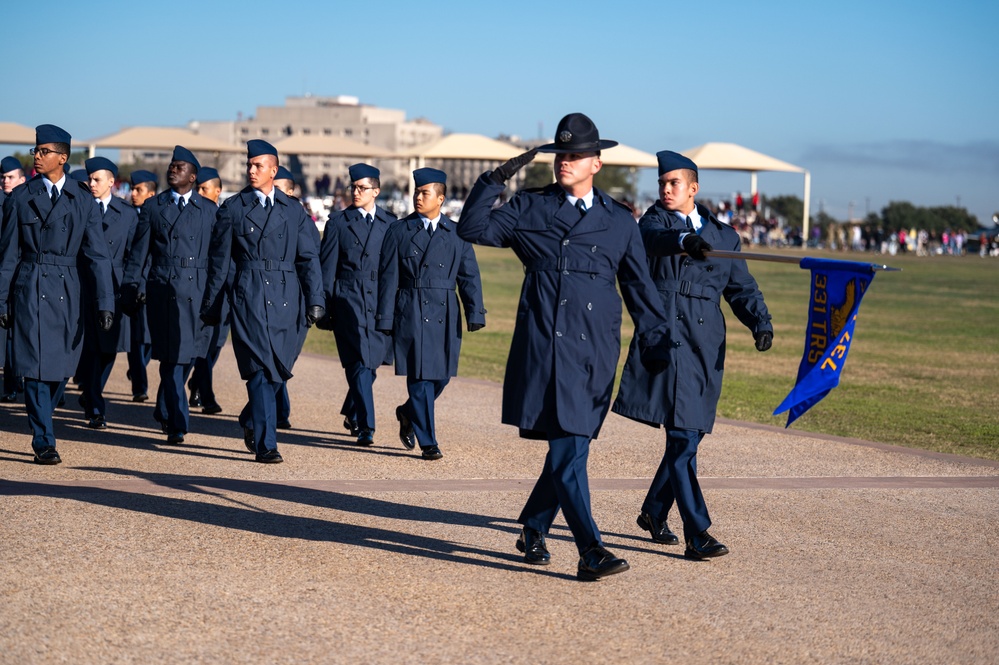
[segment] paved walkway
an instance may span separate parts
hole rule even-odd
[[[243,449],[235,416],[246,396],[228,348],[216,373],[224,414],[195,417],[185,446],[168,446],[152,421],[152,406],[128,402],[123,361],[112,376],[108,431],[90,432],[75,410],[58,411],[60,467],[33,466],[23,405],[0,406],[0,652],[0,663],[463,663],[698,662],[725,663],[993,663],[999,661],[999,464],[726,421],[702,445],[699,470],[715,524],[712,531],[733,553],[708,562],[686,562],[681,547],[656,546],[634,525],[639,505],[662,452],[662,433],[611,415],[592,450],[590,468],[595,516],[609,548],[631,561],[631,571],[594,584],[575,581],[576,551],[561,518],[551,535],[552,566],[527,567],[513,547],[520,526],[514,522],[543,460],[544,444],[517,439],[515,429],[499,424],[500,388],[493,383],[456,379],[437,406],[444,460],[425,463],[398,443],[392,407],[405,398],[405,382],[384,370],[375,386],[381,422],[373,448],[354,447],[337,414],[346,386],[337,361],[304,355],[290,384],[295,430],[279,433],[283,465],[257,465]]]

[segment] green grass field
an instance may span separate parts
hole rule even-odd
[[[904,271],[878,273],[864,298],[840,386],[791,426],[796,429],[999,460],[999,261],[972,256],[927,258],[820,252],[810,255],[889,264]],[[720,417],[783,426],[786,418],[769,415],[792,387],[803,349],[809,291],[809,273],[793,265],[753,261],[748,265],[760,284],[773,318],[775,333],[774,347],[763,355],[754,349],[752,337],[723,304],[729,327],[725,381],[717,413]],[[487,329],[464,336],[459,375],[502,382],[523,272],[510,250],[476,247],[485,293]],[[312,330],[305,349],[310,352],[336,354],[331,332]],[[630,319],[625,315],[621,364],[631,338]]]

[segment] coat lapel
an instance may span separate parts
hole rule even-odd
[[[31,205],[37,214],[40,220],[46,221],[53,207],[43,182],[42,182],[40,175],[37,180],[34,180],[31,186],[32,197],[30,198]]]
[[[171,190],[167,190],[160,195],[161,197],[162,210],[161,215],[166,224],[168,235],[172,232],[173,228],[181,216],[178,206],[173,203]]]
[[[353,208],[347,211],[347,228],[356,238],[362,246],[366,246],[367,241],[370,234],[370,226],[364,219],[364,215],[357,209]]]

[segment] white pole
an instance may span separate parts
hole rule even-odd
[[[803,248],[807,250],[809,237],[809,217],[810,195],[810,172],[806,170],[804,174],[803,224],[802,234],[803,238]]]

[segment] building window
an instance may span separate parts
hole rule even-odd
[[[331,136],[332,134],[332,129],[328,128],[324,128],[323,130],[323,134],[326,136]]]
[[[248,135],[249,131],[248,128],[244,127],[243,126],[240,130],[240,133],[243,135]]]
[[[263,136],[269,135],[269,128],[261,128],[260,133],[261,131],[261,135],[265,135]]]
[[[344,135],[349,137],[353,135],[353,130],[350,128],[345,128],[344,131]]]
[[[309,128],[303,128],[302,130],[302,134],[305,135],[310,135],[311,133],[311,129]]]
[[[322,162],[322,168],[327,170],[331,168],[331,163],[327,161],[323,161],[325,162]]]

